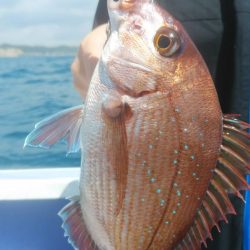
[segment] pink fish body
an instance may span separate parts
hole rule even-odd
[[[144,250],[153,249],[200,249],[202,243],[206,246],[206,238],[211,237],[210,230],[221,220],[226,220],[226,214],[235,212],[227,194],[232,193],[242,197],[238,190],[245,190],[249,188],[244,176],[249,172],[249,135],[243,130],[250,126],[231,115],[223,117],[214,85],[205,63],[189,37],[179,22],[151,1],[141,0],[134,1],[130,0],[114,1],[109,0],[108,4],[110,17],[110,35],[92,79],[84,107],[78,107],[65,111],[38,124],[26,141],[27,145],[49,147],[62,138],[67,138],[70,152],[76,151],[80,145],[82,153],[82,169],[80,183],[80,197],[72,199],[71,203],[61,211],[65,229],[73,246],[79,249],[125,250],[140,249]]]

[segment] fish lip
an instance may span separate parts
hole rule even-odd
[[[117,63],[121,65],[127,66],[131,66],[136,69],[141,70],[145,72],[147,72],[152,73],[152,69],[148,67],[143,64],[142,65],[139,61],[128,59],[125,58],[125,59],[117,57],[118,56],[110,56],[110,59],[112,59]]]
[[[142,61],[132,54],[132,52],[128,50],[127,50],[125,55],[124,53],[124,49],[121,43],[119,37],[118,32],[113,32],[113,33],[108,40],[103,51],[101,58],[102,62],[107,66],[113,61],[114,62],[124,66],[130,66],[134,67],[134,68],[145,72],[152,73],[152,69],[145,65]],[[122,47],[123,49],[121,52]]]

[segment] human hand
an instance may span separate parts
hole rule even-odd
[[[80,94],[83,99],[87,98],[86,97],[89,86],[94,70],[102,52],[102,50],[107,38],[106,32],[107,24],[99,26],[86,36],[81,43],[78,53],[72,64],[71,69],[73,76],[74,85],[77,90]]]

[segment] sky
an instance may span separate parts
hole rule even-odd
[[[63,45],[78,46],[81,40],[91,29],[94,15],[98,0],[18,0],[0,0],[0,44],[9,43],[15,45],[31,45],[54,46]]]

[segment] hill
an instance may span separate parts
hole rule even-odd
[[[18,45],[2,44],[4,45],[0,45],[0,57],[8,57],[29,56],[60,56],[71,55],[75,55],[77,51],[77,47],[69,46],[45,47],[47,46],[32,46]]]

